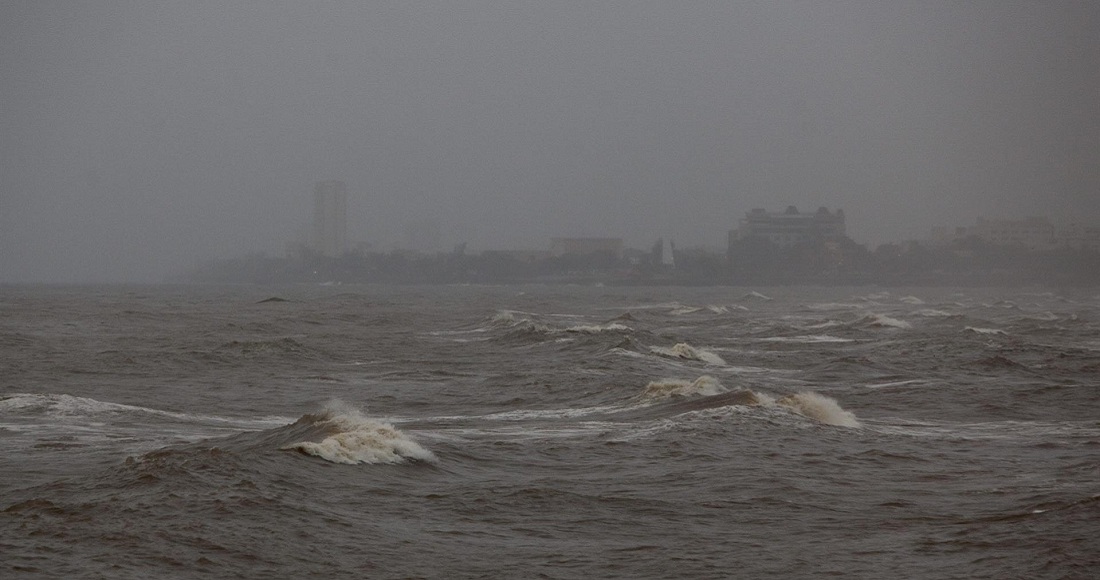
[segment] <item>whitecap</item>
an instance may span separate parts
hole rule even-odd
[[[693,381],[681,379],[663,379],[648,383],[640,398],[646,400],[659,400],[674,397],[703,396],[711,396],[727,392],[726,388],[721,385],[713,376],[703,375]]]
[[[596,334],[608,332],[616,333],[617,332],[632,332],[631,328],[625,325],[618,323],[609,323],[602,325],[580,325],[566,328],[564,332],[587,334]]]
[[[228,424],[245,428],[260,427],[283,424],[290,419],[283,417],[239,418],[183,413],[103,401],[65,394],[45,394],[19,393],[0,397],[0,413],[27,415],[40,415],[60,419],[93,418],[102,421],[102,415],[143,415],[170,419],[186,423]]]
[[[762,342],[779,342],[802,343],[847,343],[854,342],[854,340],[831,336],[832,335],[806,335],[802,336],[782,337],[769,337],[758,339]]]
[[[942,310],[932,309],[921,309],[913,312],[914,315],[929,318],[945,318],[954,316],[950,313]]]
[[[799,414],[825,424],[848,427],[861,427],[860,423],[852,413],[842,408],[834,399],[809,391],[805,391],[795,394],[785,396],[776,401],[777,405],[785,407]]]
[[[652,346],[650,350],[656,354],[667,357],[699,361],[714,365],[725,365],[726,363],[720,356],[702,348],[697,348],[685,343],[679,343],[670,348]]]
[[[861,320],[870,326],[879,327],[884,327],[904,329],[911,328],[911,323],[879,314],[869,314]]]
[[[1005,335],[1009,334],[1006,331],[998,329],[986,328],[970,327],[968,326],[963,329],[964,332],[970,332],[978,334],[987,335]]]
[[[384,464],[402,463],[407,460],[436,461],[435,455],[389,423],[367,418],[356,409],[334,402],[327,407],[325,417],[317,424],[331,428],[334,432],[320,442],[300,442],[281,447],[285,450],[294,450],[335,463],[348,464]]]

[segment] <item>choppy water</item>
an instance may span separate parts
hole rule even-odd
[[[1100,302],[1096,291],[795,289],[520,287],[342,287],[269,288],[0,288],[0,576],[87,578],[326,577],[773,578],[836,576],[871,578],[1092,578],[1100,569]]]

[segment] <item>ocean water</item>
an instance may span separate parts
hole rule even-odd
[[[0,578],[797,578],[1093,578],[1100,574],[1100,293],[1095,290],[792,288],[645,288],[509,286],[149,287],[4,287],[0,296]]]

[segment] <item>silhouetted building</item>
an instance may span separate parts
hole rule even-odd
[[[314,194],[314,205],[312,249],[324,256],[335,257],[344,254],[347,249],[346,214],[347,208],[347,194],[346,185],[343,181],[330,180],[316,183]]]
[[[991,245],[1000,246],[1015,246],[1033,250],[1047,249],[1053,246],[1055,236],[1054,227],[1046,218],[1038,217],[1031,217],[1021,220],[987,220],[979,218],[974,226],[969,229],[969,234]]]
[[[792,247],[808,241],[822,241],[840,239],[846,236],[845,217],[842,209],[837,209],[834,213],[823,207],[812,213],[802,213],[793,205],[782,212],[768,212],[763,209],[753,209],[741,220],[737,229],[730,232],[730,242],[750,238],[765,239],[782,248]]]
[[[622,258],[624,244],[622,238],[552,238],[550,253],[556,257],[567,255],[586,255],[604,253],[612,255],[616,258]]]
[[[1056,243],[1061,246],[1077,249],[1096,250],[1100,250],[1100,226],[1077,223],[1073,223],[1056,233]]]

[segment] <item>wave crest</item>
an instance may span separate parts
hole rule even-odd
[[[825,424],[848,427],[861,427],[860,423],[852,413],[842,408],[834,399],[813,392],[806,391],[785,396],[777,400],[776,404],[787,408],[801,415],[818,421]]]
[[[658,347],[650,347],[652,352],[665,357],[699,361],[714,365],[724,365],[727,363],[721,357],[709,351],[699,348],[694,347],[686,343],[679,343],[670,348]]]
[[[650,382],[642,393],[641,398],[645,400],[661,400],[676,397],[709,396],[721,394],[728,391],[713,376],[703,375],[693,381],[681,379],[663,379]]]
[[[911,328],[911,324],[903,320],[896,319],[882,314],[868,314],[859,321],[867,326],[885,328],[893,328],[906,329]]]
[[[1005,335],[1009,334],[1005,331],[1000,329],[987,328],[983,328],[967,326],[963,330],[963,332],[968,332],[976,334],[985,335]]]
[[[314,417],[316,424],[329,430],[329,435],[319,442],[303,441],[284,446],[280,449],[297,451],[335,463],[348,464],[389,464],[402,463],[408,460],[436,461],[435,455],[389,423],[367,418],[359,410],[337,403],[329,405],[324,412]]]

